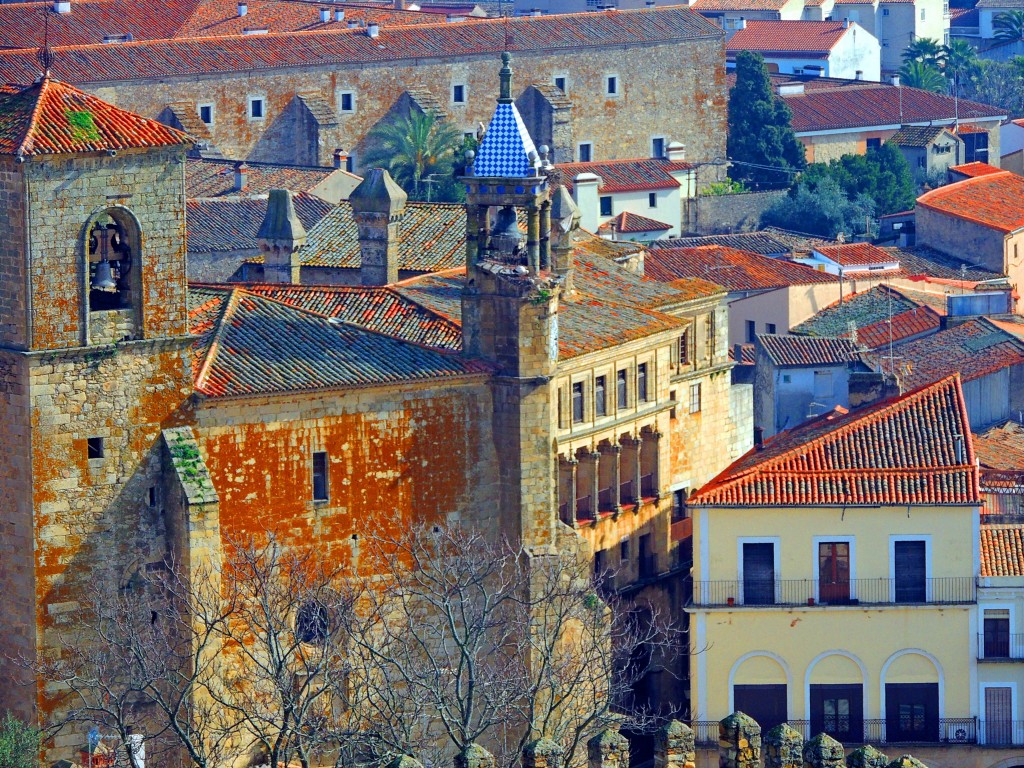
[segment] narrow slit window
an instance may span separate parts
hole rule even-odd
[[[328,467],[328,452],[318,451],[313,453],[312,460],[313,488],[313,500],[318,502],[329,501]]]

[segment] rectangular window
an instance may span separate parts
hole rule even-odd
[[[581,423],[584,419],[584,395],[582,382],[577,382],[572,385],[572,417],[574,423]]]
[[[920,21],[924,21],[926,17],[926,9],[922,7],[920,11]]]
[[[813,378],[813,396],[817,399],[831,399],[834,393],[833,384],[833,373],[830,369],[825,371],[814,371]]]
[[[742,571],[743,604],[748,605],[770,605],[775,603],[775,545],[770,542],[743,542],[742,547]]]
[[[564,93],[567,93],[567,78],[564,76],[555,76],[554,79],[554,86]]]
[[[657,575],[657,561],[655,552],[653,551],[652,538],[650,533],[641,535],[638,541],[639,548],[638,551],[638,574],[640,579],[645,579],[652,578]]]
[[[607,414],[606,391],[606,376],[599,376],[595,378],[595,410],[596,416],[602,417]]]
[[[87,459],[102,459],[105,455],[104,438],[100,437],[91,437],[87,439]]]
[[[617,407],[622,410],[628,406],[627,373],[625,369],[617,371],[616,383]]]
[[[672,511],[672,521],[675,522],[686,518],[686,503],[688,496],[688,489],[677,489],[672,492],[672,500],[673,504]]]
[[[648,402],[648,368],[646,363],[642,363],[637,365],[637,398],[638,402]]]
[[[213,125],[213,112],[214,108],[212,104],[201,104],[198,109],[201,121],[207,125]]]
[[[679,363],[684,365],[690,362],[689,334],[687,330],[679,337],[678,351]]]
[[[663,158],[665,154],[665,139],[662,137],[656,137],[652,139],[652,158],[659,159]]]
[[[351,152],[345,161],[345,170],[348,172],[354,172],[355,168],[355,156]]]
[[[773,335],[777,333],[777,328],[776,324],[772,323],[766,323],[765,325],[767,334]]]
[[[607,563],[608,558],[607,554],[607,550],[597,550],[594,554],[593,567],[595,580],[603,586],[608,579],[610,574]]]
[[[342,92],[340,95],[340,108],[341,112],[348,113],[354,112],[354,92]]]
[[[625,562],[629,560],[630,548],[630,544],[629,539],[622,539],[620,543],[620,561]]]
[[[891,11],[887,8],[883,8],[882,11],[882,15],[884,16],[888,16],[890,12]]]
[[[466,86],[463,84],[454,84],[452,87],[452,103],[457,104],[464,104],[466,100]]]
[[[1000,658],[1010,658],[1010,618],[1008,609],[988,609],[984,611],[983,622],[984,641],[983,646],[983,658],[989,659]]]
[[[833,738],[847,742],[860,742],[863,738],[863,686],[859,684],[810,684],[811,720],[811,733],[826,733]]]
[[[882,142],[880,138],[868,138],[866,141],[866,150],[876,150],[881,148]]]
[[[157,490],[155,486],[151,486],[148,490],[148,506],[154,509],[157,505]]]
[[[894,601],[898,603],[920,603],[926,601],[926,541],[893,541],[894,572]]]
[[[963,134],[962,138],[965,144],[965,162],[988,162],[989,151],[988,140],[989,138],[987,132],[985,132]]]
[[[887,739],[891,742],[934,742],[939,740],[938,701],[938,683],[886,683],[885,688]]]
[[[787,686],[783,684],[754,684],[744,685],[738,684],[733,686],[734,710],[743,712],[751,717],[764,729],[770,729],[788,720],[787,711]]]
[[[985,743],[989,745],[1010,745],[1012,741],[1013,722],[1012,717],[1012,688],[1008,686],[990,686],[984,688],[984,731]]]
[[[329,500],[328,465],[328,456],[327,452],[317,451],[312,453],[313,500],[317,502],[323,502]]]
[[[601,196],[599,200],[600,208],[600,216],[613,216],[612,207],[612,196]]]
[[[618,80],[616,75],[610,75],[605,78],[606,89],[606,95],[613,96],[618,94]]]
[[[701,411],[701,383],[690,384],[689,414],[697,413]]]
[[[578,161],[584,163],[591,162],[592,158],[592,142],[582,142],[578,144]]]
[[[756,340],[756,322],[752,320],[745,321],[746,343],[754,343]]]
[[[255,119],[262,119],[264,116],[264,99],[257,97],[249,97],[248,103],[249,107],[248,113],[250,118]]]
[[[849,542],[819,542],[818,549],[819,591],[819,600],[824,603],[837,604],[850,603],[850,571],[851,567]]]
[[[648,203],[650,208],[657,208],[657,194],[653,192],[648,194]]]

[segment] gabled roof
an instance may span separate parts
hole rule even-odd
[[[377,37],[371,39],[364,30],[352,29],[125,43],[54,48],[53,73],[68,82],[91,83],[159,77],[191,76],[219,72],[245,72],[291,67],[311,67],[436,58],[439,54],[452,59],[494,55],[506,50],[521,51],[572,50],[589,47],[611,47],[625,44],[666,43],[689,39],[719,39],[723,34],[719,28],[684,6],[578,14],[474,19],[456,23],[381,26]],[[39,69],[34,50],[0,52],[0,78],[15,81],[32,80]]]
[[[489,368],[484,364],[377,333],[317,313],[284,304],[240,288],[206,286],[192,301],[190,316],[195,337],[195,391],[209,397],[240,396],[320,389],[364,387],[405,381],[426,380],[489,373]]]
[[[848,243],[835,245],[815,247],[816,251],[837,264],[848,267],[866,266],[898,262],[898,258],[886,251],[869,243]]]
[[[703,279],[722,285],[730,291],[768,290],[792,285],[837,282],[839,277],[800,264],[723,246],[699,246],[692,248],[657,248],[650,250],[645,258],[645,274],[650,277],[667,282],[686,277]]]
[[[887,140],[901,147],[928,147],[948,129],[942,126],[904,126]]]
[[[820,310],[814,315],[792,328],[793,334],[824,337],[846,335],[849,331],[850,322],[858,329],[888,320],[890,313],[894,315],[919,307],[918,303],[904,295],[901,291],[885,285],[879,285],[862,292],[846,296],[841,303],[836,302]]]
[[[117,107],[65,83],[47,76],[26,87],[0,90],[0,154],[23,156],[76,153],[151,147],[192,145],[192,139],[184,133]]]
[[[977,281],[998,279],[1006,276],[989,269],[925,246],[917,246],[902,248],[886,246],[884,250],[894,255],[899,262],[903,271],[912,276],[922,276],[927,278],[948,279],[959,279],[964,278]]]
[[[980,527],[980,576],[985,577],[1015,577],[1024,576],[1024,526],[1011,524],[985,524]]]
[[[671,161],[659,158],[639,158],[593,162],[564,163],[555,165],[560,177],[560,183],[572,192],[575,177],[583,172],[600,176],[599,193],[616,193],[680,188],[680,183],[671,173],[693,169],[692,164],[682,161]]]
[[[979,26],[979,15],[977,7],[971,8],[954,8],[950,7],[950,27],[975,27]]]
[[[599,226],[599,232],[610,231],[624,233],[661,232],[669,230],[673,226],[633,213],[625,211]]]
[[[1024,471],[1024,427],[1016,421],[1011,420],[995,425],[974,435],[975,451],[980,464],[984,468],[996,470],[1017,471]]]
[[[1005,233],[1013,232],[1024,227],[1024,207],[1021,203],[1024,198],[1024,177],[1005,171],[963,180],[934,189],[918,197],[917,205],[948,216],[967,221]]]
[[[258,247],[258,231],[266,215],[269,200],[265,198],[219,199],[188,200],[186,222],[189,251],[194,253],[207,252],[252,250]],[[330,204],[313,195],[301,193],[294,196],[293,201],[297,216],[307,231],[328,214],[332,208]]]
[[[769,234],[760,232],[730,234],[672,238],[652,242],[650,248],[686,248],[711,245],[718,245],[751,252],[767,256],[778,256],[790,252],[790,246]]]
[[[882,349],[891,343],[895,344],[938,331],[941,326],[941,316],[929,306],[919,306],[894,315],[891,320],[882,320],[857,330],[857,345],[870,349]]]
[[[759,451],[756,447],[690,497],[689,504],[697,506],[818,506],[980,504],[978,473],[970,437],[969,421],[959,379],[951,376],[902,396],[845,414],[829,413],[768,439]]]
[[[1008,172],[989,164],[979,161],[976,161],[950,167],[948,170],[971,178]]]
[[[1024,365],[1024,342],[1003,330],[984,318],[977,318],[928,336],[901,344],[895,361],[896,371],[902,385],[907,388],[920,387],[957,372],[965,382],[983,377],[1008,367]],[[890,372],[889,356],[881,351],[869,357],[874,369]]]
[[[699,12],[726,10],[781,10],[790,0],[697,0],[691,7]]]
[[[746,20],[746,27],[735,32],[726,45],[727,54],[734,54],[740,51],[751,51],[765,54],[809,54],[827,58],[832,49],[849,30],[842,21],[766,20],[752,20]]]
[[[334,174],[348,174],[343,170],[332,168],[300,166],[279,164],[246,162],[246,187],[240,191],[235,189],[235,168],[239,162],[230,160],[189,158],[186,162],[185,170],[186,198],[213,198],[235,196],[253,197],[268,194],[271,189],[287,189],[295,193],[308,192]],[[355,180],[359,179],[353,175],[349,174]]]
[[[855,345],[846,337],[825,337],[793,336],[770,334],[757,335],[757,344],[764,352],[773,365],[780,367],[824,366],[845,365],[857,360]]]

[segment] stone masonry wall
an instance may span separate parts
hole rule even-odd
[[[699,234],[716,234],[740,231],[752,231],[759,226],[760,218],[764,211],[786,194],[786,190],[728,195],[709,195],[701,196],[696,199],[696,220],[695,231]]]
[[[183,78],[96,83],[85,87],[113,104],[156,119],[170,102],[183,101],[214,104],[213,142],[227,158],[293,163],[310,156],[305,144],[316,140],[355,152],[357,165],[363,151],[362,138],[395,107],[405,90],[413,85],[427,90],[447,109],[449,118],[461,131],[475,131],[478,123],[487,124],[493,112],[497,88],[498,57],[489,53],[455,60],[442,59],[261,70]],[[532,82],[551,83],[555,73],[568,73],[568,95],[572,102],[573,142],[592,141],[594,160],[650,156],[653,135],[685,143],[688,157],[696,162],[725,155],[726,93],[723,42],[711,38],[661,44],[574,49],[566,52],[513,52],[514,92],[518,97]],[[335,110],[339,126],[312,133],[297,116],[303,111],[290,108],[298,93],[316,93]],[[265,119],[252,119],[247,116],[248,95],[265,97]],[[618,74],[621,94],[609,98],[604,92],[604,77],[609,74]],[[355,93],[355,112],[345,113],[339,111],[340,92]],[[451,88],[454,83],[466,85],[466,105],[451,104]],[[535,144],[551,143],[552,137],[534,132]]]
[[[27,237],[26,226],[23,166],[14,163],[13,158],[5,157],[0,162],[0,205],[4,218],[5,236],[0,239],[0,344],[7,347],[24,348],[28,346],[28,315],[29,298],[27,288],[27,270],[23,248]]]

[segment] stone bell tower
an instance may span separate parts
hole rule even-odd
[[[493,380],[494,400],[493,433],[499,457],[501,488],[500,502],[501,530],[510,540],[535,549],[554,544],[556,518],[552,447],[552,379],[558,364],[558,311],[561,280],[552,270],[550,243],[550,190],[533,143],[513,102],[509,53],[503,53],[498,104],[465,181],[467,198],[466,281],[462,299],[463,351],[494,363],[499,369]],[[524,214],[526,221],[525,239],[518,223]]]
[[[9,441],[0,463],[0,505],[4,526],[0,541],[0,618],[5,628],[0,644],[0,707],[45,723],[55,704],[41,684],[17,685],[26,672],[8,660],[50,653],[90,608],[92,589],[118,589],[127,575],[166,557],[162,517],[160,431],[178,420],[191,391],[191,349],[186,310],[184,160],[191,139],[183,133],[115,107],[46,75],[27,87],[0,94],[0,106],[9,127],[0,143],[0,195],[5,234],[0,245],[0,427]],[[46,757],[66,757],[85,734],[67,732],[48,748]]]

